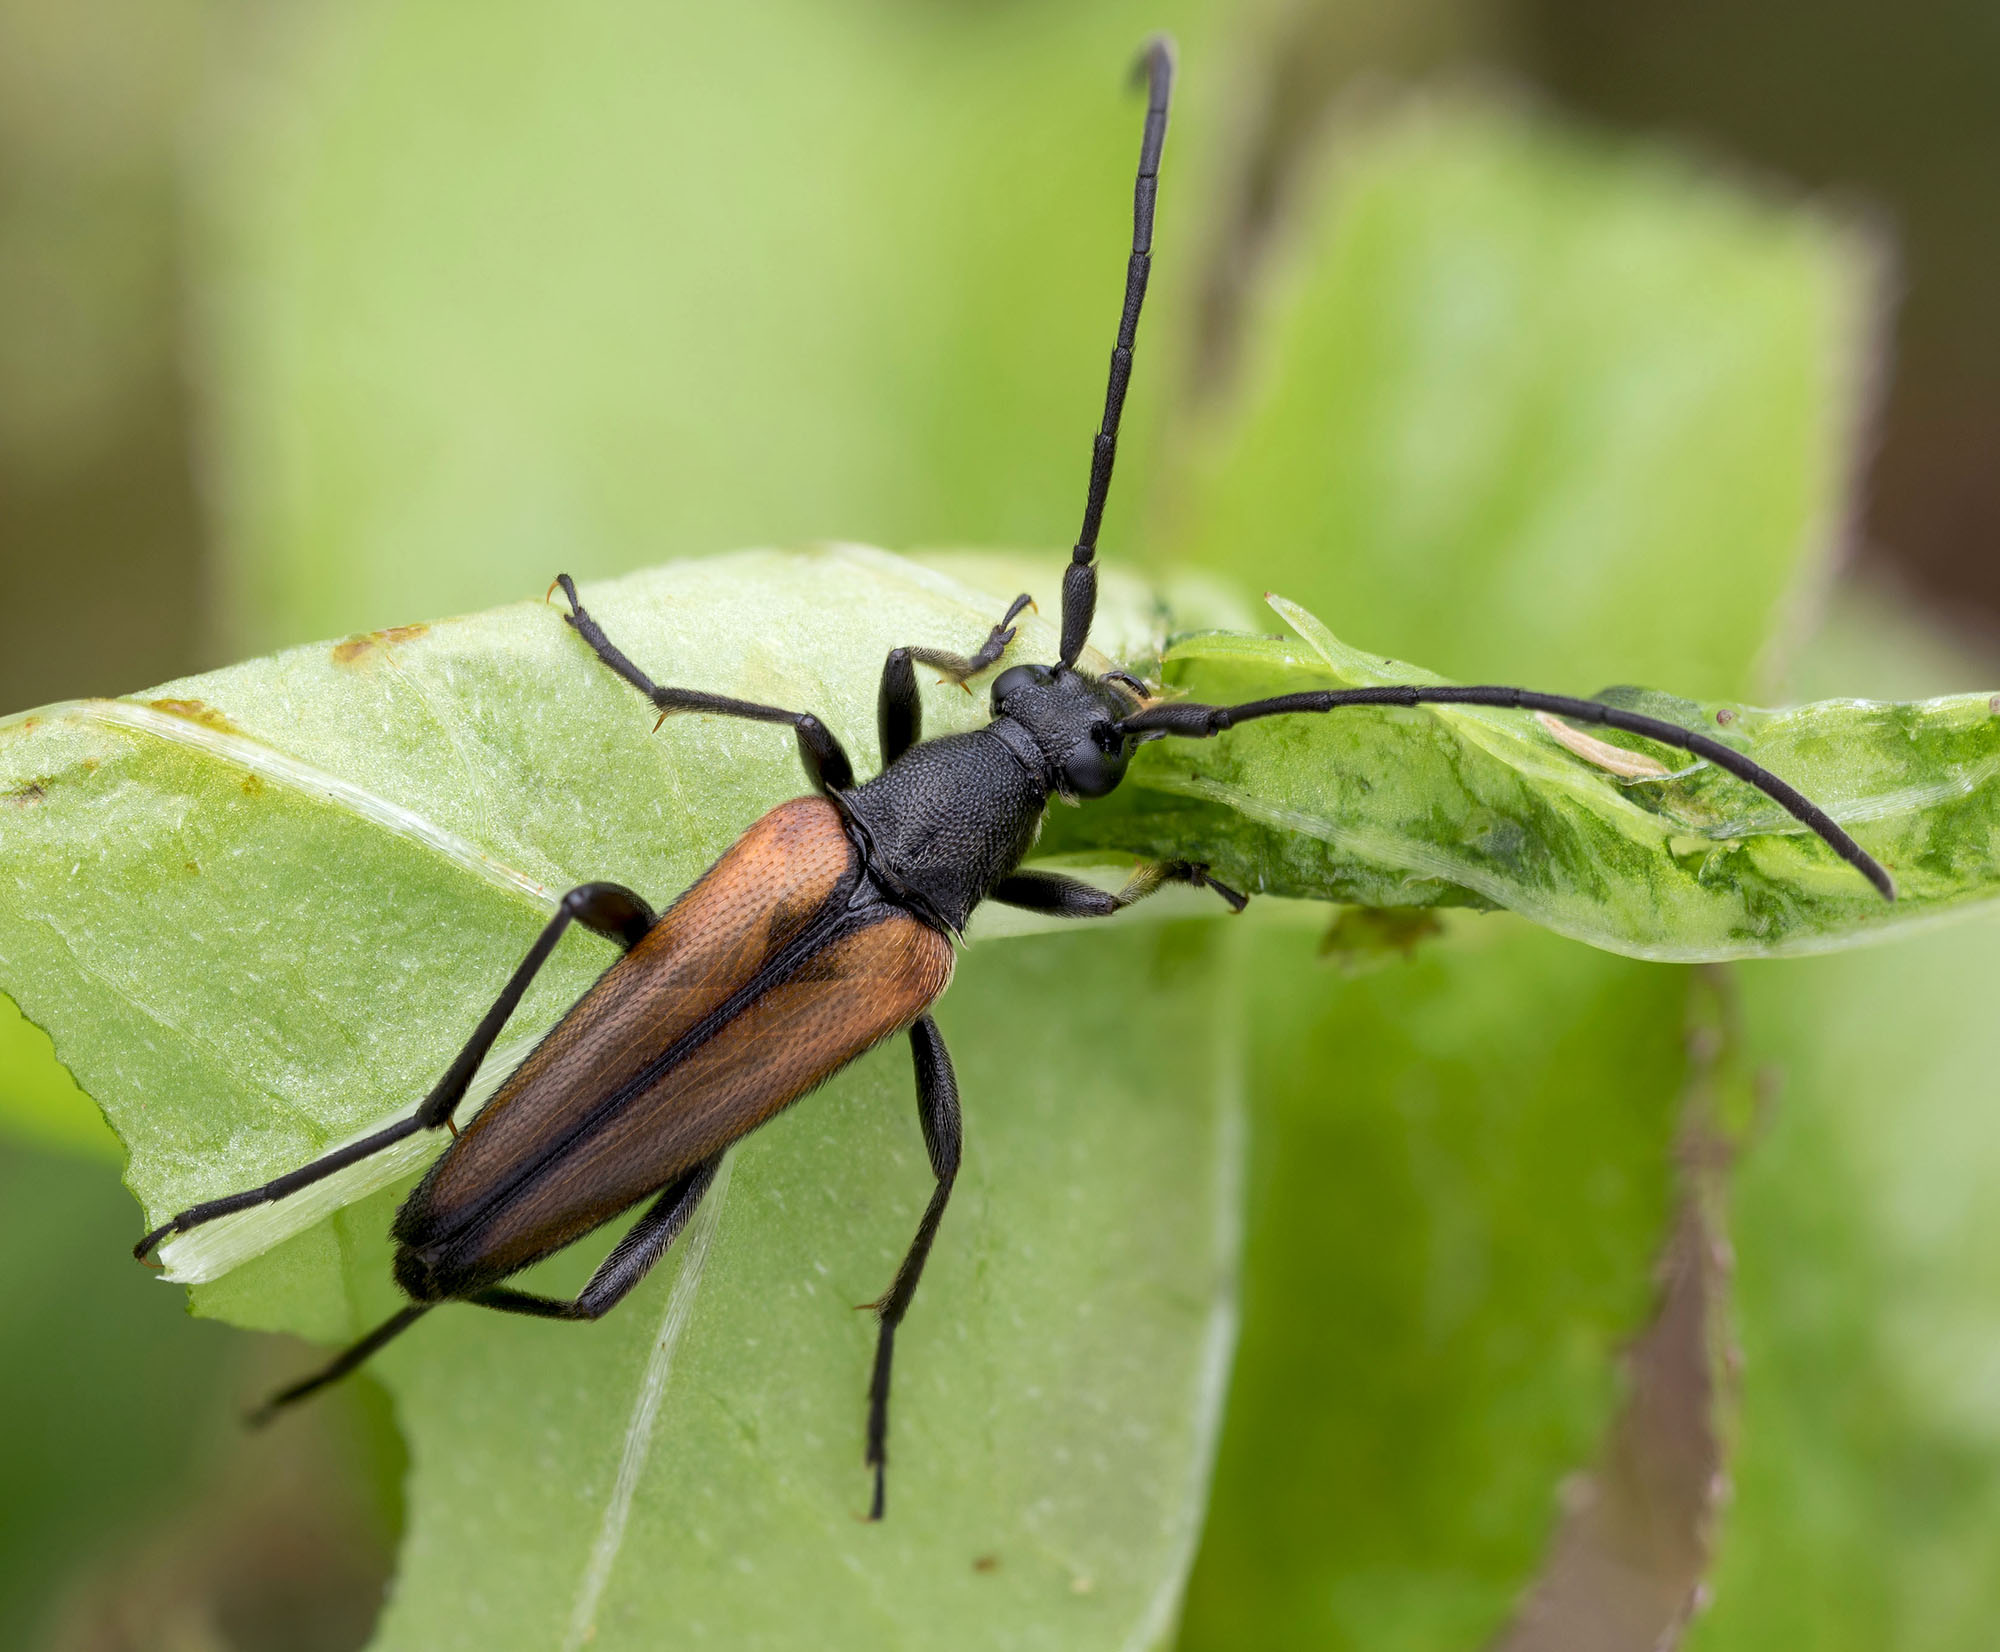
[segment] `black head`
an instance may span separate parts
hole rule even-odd
[[[1133,710],[1132,701],[1115,686],[1070,668],[1017,664],[999,675],[992,687],[992,715],[1010,719],[1028,732],[1042,750],[1053,788],[1065,798],[1098,798],[1114,790],[1124,778],[1135,740],[1116,731],[1118,723]]]

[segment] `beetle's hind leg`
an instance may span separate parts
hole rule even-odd
[[[451,1125],[451,1116],[524,993],[572,920],[631,949],[650,929],[656,919],[647,901],[625,886],[609,882],[582,885],[570,891],[452,1064],[411,1116],[252,1189],[195,1204],[147,1234],[134,1248],[134,1256],[143,1262],[161,1241],[226,1215],[282,1199],[421,1130]]]
[[[668,1251],[713,1183],[723,1155],[717,1152],[668,1185],[594,1273],[582,1292],[573,1299],[552,1298],[501,1286],[478,1291],[464,1300],[500,1311],[560,1320],[598,1320],[637,1286]]]
[[[878,1338],[869,1391],[866,1461],[874,1476],[869,1520],[880,1520],[884,1515],[887,1423],[894,1338],[920,1279],[958,1173],[962,1147],[962,1119],[955,1076],[948,1053],[933,1019],[926,1013],[910,1029],[916,1077],[920,1122],[935,1177],[935,1187],[912,1243],[888,1291],[874,1303],[862,1305],[878,1315]]]
[[[716,1154],[670,1185],[617,1245],[576,1300],[553,1299],[502,1288],[488,1289],[464,1300],[506,1311],[551,1318],[592,1320],[600,1317],[634,1288],[669,1249],[713,1181],[722,1157]],[[276,1393],[246,1419],[255,1427],[267,1422],[278,1412],[348,1375],[438,1303],[428,1302],[408,1306],[307,1378]]]
[[[436,1304],[420,1303],[405,1308],[344,1351],[314,1374],[277,1392],[247,1416],[246,1421],[251,1427],[260,1427],[272,1420],[278,1411],[306,1398],[349,1374],[411,1325]]]
[[[844,748],[823,722],[814,715],[710,693],[657,684],[611,641],[598,623],[580,603],[573,580],[566,573],[558,575],[551,589],[561,588],[572,609],[564,620],[589,644],[601,662],[645,695],[659,711],[661,720],[675,713],[701,713],[790,726],[794,731],[803,765],[814,787],[826,793],[847,791],[853,784],[853,769]]]
[[[921,708],[914,666],[918,661],[943,673],[943,680],[953,682],[969,693],[968,680],[996,664],[1016,635],[1013,622],[1027,608],[1033,606],[1032,598],[1026,592],[1017,597],[974,655],[962,656],[946,651],[899,646],[887,656],[878,691],[877,721],[882,764],[886,768],[921,739]]]

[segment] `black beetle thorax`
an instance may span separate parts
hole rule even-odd
[[[1036,839],[1051,790],[1045,765],[1035,760],[1036,747],[1020,730],[996,726],[916,744],[881,774],[847,796],[848,806],[870,838],[872,863],[889,881],[917,895],[948,925],[959,928],[995,883],[1018,865]]]

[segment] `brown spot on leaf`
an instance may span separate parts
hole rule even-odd
[[[189,861],[184,862],[184,867],[187,872],[192,875],[199,875],[199,865],[190,859]]]
[[[38,780],[16,790],[5,794],[0,800],[21,807],[29,806],[41,802],[46,795],[46,787]]]
[[[232,733],[242,732],[219,710],[198,699],[161,698],[146,702],[151,709],[192,722],[219,732]]]
[[[330,653],[336,664],[353,665],[374,650],[391,647],[424,635],[430,627],[425,623],[415,623],[354,635],[335,645]]]
[[[253,797],[261,795],[266,789],[266,783],[262,777],[253,772],[246,772],[240,782],[240,789],[246,796]]]
[[[1000,1564],[998,1556],[991,1554],[984,1554],[975,1558],[972,1563],[972,1569],[979,1573],[991,1573],[997,1570]]]

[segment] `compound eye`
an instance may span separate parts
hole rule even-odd
[[[1079,743],[1071,749],[1062,766],[1063,789],[1069,795],[1081,798],[1099,798],[1115,789],[1123,779],[1129,759],[1123,743],[1104,724],[1102,737],[1093,730],[1093,739]],[[1108,739],[1109,749],[1103,744]]]
[[[992,685],[991,700],[994,713],[999,715],[1006,700],[1027,689],[1045,686],[1051,680],[1047,668],[1036,665],[1016,665],[1001,673]]]

